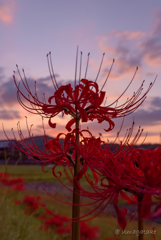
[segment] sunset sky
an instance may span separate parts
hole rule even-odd
[[[137,111],[126,118],[120,136],[120,141],[125,134],[126,129],[130,128],[134,118],[135,124],[133,135],[135,135],[139,126],[144,129],[143,136],[140,140],[140,143],[148,131],[148,134],[145,143],[160,143],[161,125],[161,10],[161,0],[137,0],[133,1],[125,0],[83,0],[79,1],[71,0],[26,0],[0,0],[0,139],[6,139],[2,129],[2,122],[9,137],[12,138],[11,127],[16,131],[17,127],[17,122],[20,122],[23,133],[27,138],[26,124],[26,120],[25,116],[27,116],[29,126],[33,124],[32,131],[34,136],[43,134],[41,117],[27,112],[19,105],[16,95],[16,89],[12,76],[17,63],[21,72],[23,67],[30,86],[34,93],[34,81],[37,80],[37,92],[41,99],[44,92],[47,98],[53,95],[54,89],[49,74],[47,63],[46,54],[51,50],[54,69],[58,85],[71,83],[74,79],[75,71],[76,50],[79,45],[79,52],[83,51],[82,72],[82,77],[84,76],[88,52],[90,52],[90,58],[87,78],[90,80],[95,80],[103,53],[105,54],[102,70],[99,76],[98,83],[101,88],[107,75],[114,57],[115,62],[111,73],[105,88],[107,99],[107,104],[113,102],[124,90],[132,78],[137,66],[139,67],[137,74],[132,84],[120,101],[120,104],[133,94],[140,86],[144,79],[143,93],[146,91],[150,83],[154,81],[157,74],[157,79],[153,87],[148,94],[147,98]],[[89,127],[95,137],[102,133],[104,137],[110,141],[114,139],[123,119],[115,119],[116,127],[113,131],[108,133],[104,132],[103,128],[107,128],[108,124],[104,122],[101,125],[96,122],[85,124],[80,127]],[[51,136],[56,136],[58,132],[68,132],[64,127],[68,119],[59,116],[52,121],[57,123],[57,129],[52,129],[48,127],[47,120],[45,124],[46,133]]]

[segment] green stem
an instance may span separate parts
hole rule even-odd
[[[140,240],[144,240],[144,233],[140,233],[144,231],[144,222],[141,216],[140,217],[141,208],[143,197],[144,196],[138,196],[138,226],[139,234],[138,239]]]
[[[5,164],[5,169],[6,173],[8,173],[7,166],[7,153],[6,148],[4,148],[4,152]]]
[[[76,184],[74,181],[73,192],[73,203],[72,214],[72,218],[79,218],[80,216],[80,205],[79,207],[80,201],[80,196],[79,191],[76,186]],[[72,222],[72,240],[80,240],[80,222]],[[75,159],[74,172],[74,176],[75,176],[79,173],[80,167],[80,161],[77,151],[75,154]],[[76,133],[76,141],[79,146],[79,133]],[[76,119],[76,129],[79,129],[79,119]],[[78,205],[73,205],[76,204]]]

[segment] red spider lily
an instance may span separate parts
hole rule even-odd
[[[21,200],[15,199],[13,202],[17,205],[21,204],[23,202]]]
[[[141,149],[134,149],[123,158],[120,164],[124,169],[126,174],[127,172],[131,175],[138,186],[138,187],[143,186],[149,186],[149,191],[153,188],[157,190],[157,186],[158,186],[158,190],[160,190],[161,180],[160,176],[161,170],[160,163],[161,165],[161,148],[158,148],[154,150],[153,151],[148,149],[147,150]]]
[[[61,172],[58,176],[55,172],[56,167],[59,165],[63,165],[65,168],[65,173],[72,186],[76,182],[76,188],[79,192],[80,195],[89,197],[94,201],[89,204],[97,203],[97,205],[90,213],[97,211],[96,215],[103,211],[112,198],[113,200],[114,207],[118,217],[118,221],[122,229],[124,229],[126,225],[126,210],[122,210],[118,208],[117,203],[119,195],[130,203],[137,203],[126,195],[122,190],[128,191],[136,195],[144,192],[143,204],[149,201],[148,208],[150,210],[151,201],[148,195],[152,190],[146,181],[139,181],[138,178],[144,179],[142,175],[141,169],[136,166],[140,160],[140,154],[144,155],[144,150],[133,149],[142,132],[139,128],[136,135],[129,144],[133,129],[133,124],[131,129],[127,133],[120,146],[116,147],[115,151],[111,151],[111,147],[106,144],[99,138],[95,139],[88,130],[81,131],[75,130],[65,135],[64,145],[60,146],[59,139],[62,134],[59,134],[55,139],[43,142],[45,147],[44,152],[37,148],[32,137],[29,142],[26,141],[18,125],[18,129],[22,144],[17,145],[19,149],[24,151],[25,153],[36,161],[42,162],[44,167],[45,164],[50,162],[56,164],[53,168],[53,175],[61,181]],[[81,166],[78,173],[74,178],[72,169],[74,168],[75,162],[75,151],[79,154]],[[93,191],[86,191],[79,183],[79,181],[84,174],[91,187],[92,186]],[[81,139],[82,139],[78,145],[75,140],[74,135],[75,132],[79,132]],[[155,159],[159,158],[160,154],[158,150],[155,150]],[[152,162],[147,160],[145,169],[147,169],[147,164],[149,164],[149,168],[151,168]],[[87,169],[89,168],[92,173],[94,180],[90,177]],[[84,137],[84,133],[88,133],[90,137]],[[142,207],[142,216],[146,216]],[[34,157],[39,157],[40,160],[35,160]],[[80,221],[80,219],[75,219],[75,221]],[[26,148],[22,149],[22,145]],[[28,136],[31,136],[30,131]],[[152,152],[146,151],[150,154]],[[67,187],[66,186],[71,192],[72,190]],[[71,151],[74,153],[71,155]],[[147,179],[149,182],[149,177]],[[149,212],[147,214],[148,217]]]
[[[35,144],[30,132],[29,133],[30,141],[27,141],[24,137],[21,131],[19,124],[18,125],[18,132],[21,140],[21,144],[20,145],[16,138],[15,139],[16,143],[15,147],[22,151],[28,156],[37,162],[41,162],[43,164],[42,168],[45,164],[51,163],[55,164],[52,172],[55,178],[56,176],[60,181],[61,173],[60,171],[58,175],[55,172],[57,166],[60,165],[64,166],[64,167],[68,166],[70,172],[68,173],[67,169],[65,168],[64,170],[67,177],[70,183],[73,185],[75,179],[75,182],[78,182],[86,172],[88,167],[89,166],[92,172],[95,179],[95,183],[96,185],[98,181],[97,177],[98,178],[96,171],[93,170],[92,162],[92,160],[90,164],[86,161],[82,161],[81,163],[81,167],[80,171],[77,176],[73,179],[70,175],[72,173],[72,169],[74,169],[75,163],[75,152],[79,153],[81,158],[85,158],[83,151],[81,149],[81,145],[80,146],[77,144],[74,136],[75,132],[79,132],[79,133],[83,139],[87,139],[83,137],[83,132],[91,133],[87,130],[81,132],[77,130],[72,131],[71,133],[65,134],[58,134],[58,136],[54,139],[47,141],[45,137],[44,146],[44,151],[40,150]],[[62,135],[65,135],[64,143],[62,147],[60,143],[59,144],[59,140]],[[94,155],[94,146],[96,146],[96,142],[92,142],[93,138],[88,142],[91,142],[93,153]],[[85,145],[87,152],[89,148],[90,150],[90,146],[88,147]],[[81,187],[77,183],[77,187],[81,190]],[[82,191],[82,194],[86,195],[86,193]],[[99,142],[100,146],[101,149],[101,142]],[[15,138],[15,135],[13,131],[13,135]],[[81,144],[85,144],[84,143],[83,140]],[[89,182],[89,179],[87,175],[88,180]],[[72,154],[71,156],[71,152],[73,152]],[[95,196],[95,192],[94,195],[92,196]],[[44,168],[43,171],[45,171]],[[95,145],[92,144],[94,143]]]
[[[50,120],[60,113],[64,114],[68,114],[72,116],[72,119],[67,123],[66,128],[69,131],[71,131],[71,127],[76,121],[76,119],[80,119],[84,122],[91,121],[97,119],[99,123],[106,121],[109,123],[109,128],[105,131],[111,131],[114,127],[114,123],[111,119],[120,117],[128,115],[133,112],[142,104],[145,99],[147,94],[152,87],[153,83],[151,83],[149,87],[145,93],[140,97],[142,90],[143,82],[140,87],[132,97],[122,104],[116,107],[116,104],[124,94],[129,87],[133,80],[136,74],[138,67],[136,70],[132,79],[127,87],[123,93],[111,104],[106,106],[105,99],[105,93],[103,89],[111,71],[113,64],[113,62],[108,75],[100,91],[97,83],[96,83],[102,64],[103,58],[96,78],[94,82],[86,79],[86,72],[85,74],[85,78],[81,79],[81,72],[80,70],[78,86],[76,85],[77,65],[77,61],[76,59],[75,81],[74,88],[72,88],[71,84],[65,85],[59,87],[56,80],[53,70],[51,56],[50,52],[47,56],[50,75],[55,89],[53,96],[50,96],[47,103],[44,96],[44,101],[40,101],[37,94],[35,82],[35,93],[32,93],[29,86],[25,76],[24,70],[23,69],[24,79],[22,78],[19,70],[17,65],[18,74],[21,80],[19,83],[17,83],[15,73],[13,76],[17,90],[17,97],[19,102],[23,108],[32,113],[37,114],[49,119],[49,123],[50,127],[55,128],[57,123],[52,123]],[[21,82],[26,91],[27,95],[22,91],[20,87]],[[30,103],[30,107],[26,102]],[[88,62],[87,64],[86,70],[88,67]],[[104,107],[102,105],[104,101]],[[81,69],[81,62],[80,67]]]
[[[61,235],[61,236],[65,234],[70,234],[72,230],[71,225],[65,225],[67,222],[68,218],[65,216],[59,214],[55,214],[49,210],[47,210],[44,215],[39,216],[39,220],[43,221],[43,223],[40,228],[42,230],[47,230],[52,228],[57,231],[55,232],[59,234]],[[81,222],[80,228],[81,234],[81,239],[83,240],[85,239],[94,240],[94,239],[99,237],[99,235],[100,229],[96,226],[92,226],[92,227],[88,225],[84,222]],[[54,217],[48,218],[47,215],[50,214],[54,215]]]
[[[64,223],[65,222],[60,220],[60,219],[52,217],[52,218],[47,219],[44,223],[45,226],[50,227],[54,226],[59,227],[61,227]]]
[[[101,177],[102,186],[109,191],[109,186],[117,187],[117,192],[113,198],[114,207],[118,217],[118,223],[123,230],[127,224],[125,216],[127,211],[118,208],[117,203],[119,194],[124,199],[129,203],[134,204],[140,205],[139,210],[139,217],[142,219],[151,217],[150,216],[152,201],[152,195],[160,196],[161,192],[161,148],[156,148],[155,150],[133,149],[129,151],[120,154],[119,150],[118,152],[112,153],[107,149],[102,149],[97,147],[96,154],[94,155],[86,155],[85,160],[91,163],[93,167],[102,174]],[[159,216],[161,211],[160,210],[160,205],[157,206],[152,217]],[[133,200],[122,191],[123,190],[132,194]],[[104,179],[108,181],[108,185],[103,183]],[[99,156],[99,164],[97,160]],[[105,194],[105,191],[100,192]]]
[[[27,209],[25,211],[26,214],[29,214],[33,212],[39,208],[40,206],[39,202],[37,201],[41,199],[40,198],[38,195],[37,197],[31,196],[26,195],[23,199],[22,202],[23,203],[26,205],[27,205]]]
[[[0,173],[0,182],[4,183],[3,184],[7,186],[11,186],[14,191],[24,191],[26,189],[23,183],[24,181],[24,179],[22,178],[16,178],[10,179],[11,175],[10,175],[6,173]]]
[[[120,146],[116,148],[116,150],[112,152],[109,146],[103,142],[100,138],[95,138],[90,135],[90,137],[84,137],[83,134],[84,131],[79,132],[82,139],[79,146],[76,146],[76,151],[79,153],[82,165],[78,174],[74,178],[74,180],[77,184],[77,188],[79,191],[80,195],[89,197],[94,200],[94,202],[98,204],[89,214],[100,208],[101,204],[103,206],[95,216],[105,209],[110,200],[113,199],[114,208],[118,216],[118,222],[123,230],[127,224],[125,216],[127,211],[118,208],[117,203],[120,192],[121,197],[130,203],[136,204],[136,201],[127,196],[122,190],[129,189],[130,192],[134,192],[140,193],[140,188],[138,188],[133,180],[132,181],[130,176],[126,173],[124,169],[120,169],[120,161],[125,158],[126,160],[126,155],[133,151],[134,146],[138,140],[142,132],[140,129],[138,131],[136,135],[129,145],[129,141],[132,133],[133,127],[132,127],[127,134],[124,140]],[[82,178],[83,174],[84,175],[94,191],[87,191],[80,185],[78,181]],[[73,175],[70,168],[67,170],[66,168],[65,171],[66,175],[70,183],[73,184]],[[87,170],[89,168],[94,176],[94,182],[91,178]],[[85,132],[91,133],[89,131],[85,130]],[[56,199],[53,195],[52,198]],[[75,219],[76,221],[79,219]]]
[[[47,59],[51,78],[54,87],[54,91],[53,95],[49,97],[47,102],[44,95],[42,101],[38,97],[35,81],[35,90],[33,94],[29,86],[23,69],[23,79],[17,66],[18,73],[20,78],[19,84],[16,79],[15,72],[13,77],[17,88],[17,97],[19,102],[23,108],[32,113],[37,114],[49,119],[49,126],[54,129],[57,125],[51,120],[60,113],[69,115],[73,118],[66,124],[66,129],[72,133],[65,134],[65,139],[63,147],[59,144],[60,133],[54,140],[44,141],[44,151],[37,148],[31,135],[31,129],[28,128],[30,140],[28,141],[25,139],[18,123],[18,131],[23,147],[18,142],[13,132],[17,145],[16,147],[37,162],[42,162],[43,166],[48,163],[54,163],[53,171],[53,175],[61,181],[61,173],[56,174],[55,170],[58,165],[63,165],[65,169],[65,173],[69,181],[73,187],[73,191],[66,186],[73,194],[72,232],[72,240],[76,239],[79,234],[80,208],[80,195],[89,197],[99,204],[91,212],[98,210],[97,215],[104,209],[111,200],[113,200],[114,207],[118,216],[118,220],[122,228],[126,226],[126,221],[125,217],[126,211],[118,208],[117,204],[119,193],[123,190],[130,189],[137,192],[137,193],[143,189],[145,194],[145,183],[136,183],[134,178],[131,179],[128,173],[124,169],[123,160],[124,155],[129,156],[128,154],[133,148],[141,133],[140,129],[129,147],[127,145],[131,136],[132,131],[130,130],[125,138],[124,144],[121,144],[113,153],[109,146],[105,145],[100,139],[96,139],[87,131],[91,135],[87,139],[80,130],[80,120],[83,122],[97,120],[99,124],[105,121],[109,123],[109,127],[106,131],[112,130],[115,126],[112,119],[128,115],[136,110],[142,104],[145,99],[147,94],[153,85],[152,82],[145,93],[141,95],[142,91],[143,83],[132,97],[122,104],[119,105],[118,102],[124,94],[131,84],[137,72],[137,68],[129,84],[123,93],[110,105],[106,105],[104,87],[112,70],[113,62],[107,77],[100,91],[97,82],[102,65],[103,57],[95,81],[90,81],[87,79],[88,59],[84,78],[81,78],[81,70],[82,54],[81,54],[79,78],[78,84],[76,80],[77,76],[78,48],[77,51],[74,87],[70,84],[61,86],[58,86],[54,73],[51,58],[51,54],[47,55]],[[89,183],[92,187],[92,191],[87,191],[81,186],[80,181],[84,175]],[[90,169],[94,178],[94,182],[89,176],[87,171],[88,167]],[[71,128],[75,123],[75,129],[73,132]],[[101,204],[105,204],[100,210]],[[73,153],[71,156],[71,150]],[[85,217],[89,215],[87,213]]]
[[[85,239],[91,240],[96,239],[100,236],[99,234],[100,230],[98,226],[94,226],[90,227],[90,226],[86,224],[88,223],[82,222],[81,222],[80,226],[81,236],[81,240],[87,240]]]
[[[0,181],[4,181],[2,180],[10,177],[10,175],[8,173],[4,172],[0,172]]]
[[[8,173],[2,172],[0,174],[0,182],[5,185],[8,185],[9,180],[10,176]]]
[[[127,222],[125,216],[128,210],[124,209],[124,210],[118,208],[117,203],[119,195],[129,203],[134,204],[141,204],[141,209],[139,213],[141,218],[147,218],[150,216],[150,212],[152,201],[152,195],[161,195],[161,166],[161,147],[154,150],[134,149],[134,145],[135,145],[140,136],[142,131],[139,129],[136,135],[130,145],[128,144],[131,134],[132,130],[131,129],[120,146],[116,148],[116,150],[112,152],[109,146],[103,142],[100,138],[95,139],[94,137],[83,138],[83,139],[80,143],[80,156],[82,156],[84,162],[82,167],[79,173],[75,178],[77,180],[81,179],[84,174],[86,178],[90,184],[95,192],[95,194],[91,194],[86,192],[82,189],[80,185],[78,187],[82,195],[85,195],[93,199],[96,197],[104,201],[107,200],[105,196],[109,196],[105,194],[112,192],[116,194],[112,195],[114,207],[118,217],[118,222],[123,230],[126,226]],[[92,181],[88,174],[87,169],[89,167],[93,173],[94,178],[95,182]],[[132,199],[128,196],[122,190],[129,192],[133,194],[134,199]],[[142,196],[141,203],[136,201]],[[98,175],[100,179],[100,185],[98,185]],[[161,212],[159,208],[159,213]]]
[[[41,221],[46,220],[47,217],[44,213],[42,216],[41,214],[38,218],[38,220],[43,220]]]
[[[26,155],[32,159],[37,162],[43,163],[43,167],[46,164],[50,163],[54,163],[56,165],[53,169],[53,173],[54,175],[54,170],[56,166],[61,165],[65,166],[68,165],[73,165],[74,167],[74,159],[70,156],[70,152],[74,150],[76,146],[74,134],[74,131],[70,133],[66,134],[61,133],[57,135],[57,137],[48,141],[47,140],[45,135],[44,138],[44,151],[39,149],[34,142],[34,139],[32,135],[31,137],[31,133],[29,130],[29,135],[30,139],[28,142],[23,135],[19,124],[18,125],[18,133],[21,140],[21,145],[19,142],[16,138],[14,133],[12,129],[14,139],[15,137],[16,144],[12,143],[13,145],[21,151],[25,153]],[[63,146],[59,143],[59,139],[64,135],[65,137]],[[11,142],[7,135],[6,136],[10,142]]]
[[[62,226],[64,227],[60,227],[55,231],[62,236],[62,235],[66,234],[70,234],[72,231],[72,227],[70,226],[66,227]]]
[[[13,184],[12,189],[15,191],[22,191],[26,190],[26,188],[24,184],[22,183],[18,183],[14,185]]]
[[[9,186],[14,185],[18,183],[23,183],[24,181],[24,179],[19,177],[20,178],[14,178],[10,180],[9,179],[8,185],[11,185]]]
[[[145,149],[133,149],[120,157],[117,165],[115,165],[116,173],[121,172],[118,176],[121,182],[121,180],[125,181],[126,183],[124,190],[134,193],[138,194],[138,195],[143,193],[145,199],[142,201],[150,201],[150,195],[153,194],[158,194],[158,196],[161,192],[161,166],[160,168],[161,160],[161,148],[157,148],[153,150]],[[149,209],[147,205],[146,210]],[[125,197],[122,194],[123,198]]]
[[[91,213],[98,209],[100,210],[96,215],[104,209],[112,198],[114,201],[114,206],[119,218],[121,219],[125,219],[124,215],[122,211],[118,209],[116,205],[119,191],[126,187],[130,188],[132,185],[125,183],[125,179],[121,179],[121,175],[124,170],[120,170],[118,166],[119,161],[128,151],[132,150],[141,135],[142,131],[139,129],[136,135],[131,143],[129,143],[132,134],[133,128],[134,123],[131,129],[127,132],[126,136],[119,147],[118,146],[114,152],[111,151],[110,147],[106,144],[99,138],[94,138],[91,133],[87,130],[81,131],[75,130],[70,133],[66,134],[65,137],[63,146],[59,143],[59,139],[62,134],[58,134],[56,138],[48,141],[44,140],[44,151],[38,149],[33,140],[33,137],[31,137],[31,132],[29,131],[30,140],[28,143],[24,138],[19,125],[18,123],[18,130],[21,140],[21,146],[15,138],[17,143],[16,146],[23,152],[34,160],[43,163],[43,166],[48,163],[54,163],[55,165],[53,168],[53,175],[58,178],[61,183],[61,172],[58,174],[55,173],[56,168],[58,165],[62,165],[65,167],[64,171],[71,185],[75,185],[73,184],[76,183],[76,188],[79,192],[80,195],[90,197],[93,201],[91,204],[97,203],[97,205],[91,212]],[[80,165],[80,170],[74,178],[72,169],[74,169],[75,163],[75,151],[79,154],[81,166]],[[92,187],[93,191],[87,191],[79,184],[79,180],[81,179],[84,174],[89,183]],[[77,131],[80,135],[81,139],[82,139],[78,145],[75,140],[74,135]],[[94,182],[91,178],[87,170],[89,168],[94,178]],[[87,137],[84,137],[84,133],[87,133],[91,136]],[[104,206],[100,209],[99,209],[103,202],[106,202]],[[122,229],[126,225],[125,220]],[[71,192],[72,190],[66,186]],[[37,156],[39,160],[35,159]],[[71,150],[73,153],[71,156]],[[101,179],[99,182],[99,177]],[[77,221],[79,219],[74,219]],[[119,136],[119,132],[117,136]],[[108,183],[106,182],[108,179]]]
[[[134,123],[133,122],[132,128],[128,130],[123,140],[120,145],[117,146],[113,152],[111,149],[119,136],[121,129],[120,130],[117,135],[117,137],[114,142],[111,146],[107,144],[99,138],[94,138],[91,133],[89,137],[84,137],[81,133],[82,140],[79,147],[80,151],[80,156],[82,156],[84,162],[83,163],[83,167],[80,172],[77,176],[76,178],[79,179],[87,172],[87,165],[93,172],[95,181],[96,182],[92,184],[95,185],[98,183],[98,177],[96,172],[100,172],[98,173],[102,175],[100,176],[106,176],[108,173],[111,178],[110,184],[111,182],[116,183],[118,182],[121,171],[115,174],[115,171],[117,171],[117,166],[119,161],[126,153],[131,151],[132,150],[139,139],[141,135],[143,130],[140,130],[140,128],[131,142],[130,141],[133,130]],[[118,186],[122,184],[119,180]],[[102,184],[103,186],[103,181]]]
[[[105,208],[112,198],[115,193],[115,188],[109,188],[109,191],[103,189],[102,188],[100,192],[96,187],[93,192],[87,191],[80,186],[79,181],[82,175],[81,172],[84,172],[84,168],[85,164],[82,160],[80,172],[79,171],[75,178],[73,173],[75,165],[75,151],[81,158],[81,150],[74,137],[75,133],[79,133],[83,138],[83,132],[76,130],[72,132],[65,135],[64,143],[62,147],[59,142],[59,139],[62,134],[58,134],[58,136],[53,140],[49,140],[47,143],[46,136],[44,142],[44,151],[40,150],[35,144],[33,138],[31,134],[31,129],[28,128],[30,140],[28,141],[25,139],[20,128],[20,125],[18,123],[18,131],[21,141],[20,145],[15,136],[14,131],[13,133],[16,143],[15,147],[16,147],[34,160],[43,163],[43,166],[48,163],[54,163],[55,165],[53,168],[53,175],[58,178],[61,183],[61,171],[57,175],[55,172],[57,165],[63,165],[64,167],[65,173],[71,185],[75,186],[75,190],[71,190],[67,185],[66,188],[73,193],[78,190],[80,195],[89,196],[93,199],[92,203],[86,204],[84,206],[90,205],[95,203],[97,205],[90,213],[85,215],[87,216],[91,213],[98,209],[97,215]],[[35,210],[29,206],[25,213],[29,214]],[[97,183],[97,174],[93,169],[92,171],[94,176]],[[106,201],[107,199],[106,206],[104,206],[99,210],[104,201]],[[72,222],[77,222],[81,220],[79,218],[75,218]],[[41,228],[47,229],[46,224]],[[58,216],[53,215],[54,218],[58,218]],[[67,170],[66,166],[68,166],[69,172]],[[85,132],[90,133],[87,129]],[[99,194],[102,190],[103,194]],[[39,160],[35,159],[36,156]],[[74,153],[71,155],[71,151]],[[82,206],[78,202],[79,205]],[[73,205],[72,203],[69,204]],[[99,200],[98,198],[99,195]]]
[[[35,196],[37,197],[27,195],[25,196],[24,196],[23,200],[21,200],[15,199],[13,202],[18,205],[20,204],[24,204],[26,208],[27,205],[27,209],[23,212],[26,214],[30,214],[34,212],[35,212],[35,210],[39,209],[40,205],[39,200],[42,198],[39,196]],[[41,204],[43,204],[42,202]]]
[[[52,228],[56,229],[55,228],[61,232],[62,235],[64,233],[61,230],[61,229],[64,225],[66,222],[67,217],[65,216],[63,216],[59,214],[55,214],[55,217],[53,217],[47,218],[46,215],[43,215],[41,218],[41,220],[44,220],[43,225],[41,225],[40,229],[43,230],[49,230],[47,229]],[[69,229],[67,230],[66,228],[66,232],[70,231],[69,230]],[[65,231],[64,232],[65,234]]]
[[[124,174],[126,175],[128,174],[131,179],[131,185],[135,184],[136,188],[131,189],[131,191],[134,195],[138,197],[142,197],[140,212],[140,216],[143,218],[149,218],[151,210],[152,200],[152,195],[158,196],[159,197],[161,193],[161,148],[159,147],[153,150],[146,149],[148,150],[142,149],[134,149],[129,153],[124,156],[120,163],[120,167],[124,169]],[[129,189],[125,187],[124,191],[125,190],[130,192],[130,189]],[[158,204],[158,206],[155,210],[155,213],[156,212],[159,206]]]

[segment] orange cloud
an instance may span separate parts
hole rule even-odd
[[[109,80],[119,80],[127,78],[127,79],[131,79],[135,71],[137,66],[139,65],[139,72],[138,70],[136,77],[134,78],[140,80],[140,76],[142,69],[138,59],[134,57],[131,57],[131,59],[125,58],[127,57],[117,55],[117,49],[113,48],[113,49],[111,48],[113,52],[115,52],[115,54],[113,54],[113,56],[115,59],[115,61],[111,72],[109,78]],[[101,77],[102,79],[106,78],[109,72],[110,67],[112,63],[112,54],[111,53],[108,57],[104,57],[104,61],[102,66]],[[102,81],[104,81],[103,79]]]
[[[11,0],[7,1],[3,0],[3,1],[0,5],[0,21],[3,23],[9,24],[13,23],[14,19],[15,11],[16,11],[16,7],[17,5],[15,0]]]
[[[140,69],[144,65],[148,66],[148,68],[155,68],[155,71],[160,68],[161,60],[161,40],[160,42],[161,36],[161,11],[156,11],[155,16],[153,23],[150,28],[148,32],[134,31],[119,31],[113,30],[108,33],[104,36],[100,36],[98,39],[98,44],[101,50],[107,52],[108,57],[116,58],[117,62],[114,65],[118,68],[113,76],[116,80],[120,75],[126,75],[134,70],[135,66],[139,66]],[[104,74],[109,70],[105,68]]]
[[[145,33],[144,32],[136,31],[137,32],[127,31],[117,32],[114,30],[113,29],[112,34],[116,35],[115,36],[120,38],[121,37],[125,38],[126,40],[139,39],[145,36]]]
[[[143,58],[144,56],[144,61],[150,66],[157,67],[155,68],[160,67],[161,61],[161,43],[160,39],[161,35],[157,36],[151,36],[150,38],[139,44],[140,49],[142,52]]]
[[[110,46],[111,45],[107,45],[106,42],[108,38],[104,36],[100,37],[99,36],[98,45],[100,47],[101,51],[106,52],[111,55],[113,55],[115,52],[115,48]]]
[[[133,74],[135,70],[137,65],[138,65],[139,61],[135,60],[135,58],[127,59],[126,55],[124,55],[124,51],[127,49],[124,50],[123,48],[119,50],[118,47],[119,46],[110,46],[110,42],[109,44],[108,41],[107,37],[103,36],[99,38],[98,42],[99,48],[100,46],[101,51],[106,53],[104,59],[103,63],[102,68],[101,74],[100,74],[103,79],[107,77],[113,59],[115,59],[114,65],[111,73],[109,79],[112,80],[120,80],[120,78],[124,78],[126,74],[126,76],[133,76],[130,74]],[[98,66],[94,65],[93,61],[91,61],[90,64],[95,70],[98,69]]]
[[[160,10],[156,10],[155,13],[155,18],[151,27],[151,32],[156,35],[160,35],[161,33],[161,11]]]
[[[150,66],[152,66],[156,68],[159,68],[161,63],[161,56],[154,57],[156,58],[154,59],[150,56],[151,55],[147,53],[145,57],[145,62]]]

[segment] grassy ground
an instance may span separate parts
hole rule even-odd
[[[25,215],[23,210],[20,206],[13,203],[13,200],[18,197],[20,199],[22,198],[22,194],[19,193],[17,197],[14,192],[7,192],[7,191],[2,193],[2,189],[1,188],[0,209],[0,239],[3,240],[37,240],[37,239],[41,240],[45,240],[47,239],[51,240],[55,239],[60,240],[56,235],[54,236],[52,235],[48,232],[44,231],[40,231],[39,228],[41,223],[32,215]]]
[[[1,187],[0,190],[0,239],[5,240],[47,240],[57,240],[59,239],[57,235],[54,235],[49,232],[39,231],[40,223],[33,215],[28,216],[24,214],[24,210],[20,206],[13,203],[14,198],[22,200],[24,195],[37,195],[41,196],[42,200],[47,204],[47,207],[56,213],[59,213],[71,217],[71,207],[63,204],[53,199],[46,194],[41,192],[29,190],[25,190],[25,192],[19,192],[17,193],[13,191],[9,192],[5,189]],[[27,166],[19,165],[15,166],[11,165],[7,165],[7,172],[14,177],[23,177],[28,182],[42,181],[47,182],[53,182],[53,183],[57,181],[52,175],[50,167],[46,167],[45,170],[50,169],[47,173],[42,172],[41,166],[35,165]],[[114,232],[116,229],[120,229],[118,224],[116,218],[107,214],[102,213],[98,216],[90,221],[90,225],[96,225],[100,227],[101,231],[100,240],[103,240],[108,237],[110,238],[114,238]],[[137,240],[136,234],[129,234],[127,230],[137,230],[137,221],[131,221],[128,225],[125,232],[123,234],[120,230],[120,238],[127,240]],[[161,240],[161,234],[160,225],[153,222],[145,221],[145,229],[150,230],[155,226],[156,232],[156,240]],[[64,200],[69,201],[71,200],[71,196],[62,196],[61,192],[57,192],[56,196]],[[86,213],[87,211],[92,210],[92,206],[82,209],[82,214]],[[151,234],[146,234],[145,240],[152,240],[153,238]],[[6,169],[4,165],[0,165],[0,172],[4,172]],[[63,180],[67,179],[63,172],[62,179]],[[60,166],[57,171],[62,170]],[[86,185],[85,179],[84,181],[84,185]]]
[[[40,181],[38,180],[45,181],[52,181],[56,180],[53,176],[51,171],[51,167],[49,167],[45,166],[44,169],[45,171],[49,171],[44,173],[42,170],[42,166],[38,165],[7,165],[7,173],[11,174],[16,177],[22,177],[27,181]],[[6,170],[6,166],[4,165],[0,165],[0,172],[5,172]],[[62,171],[62,167],[58,167],[59,172],[61,169]],[[66,178],[64,172],[62,177]]]

